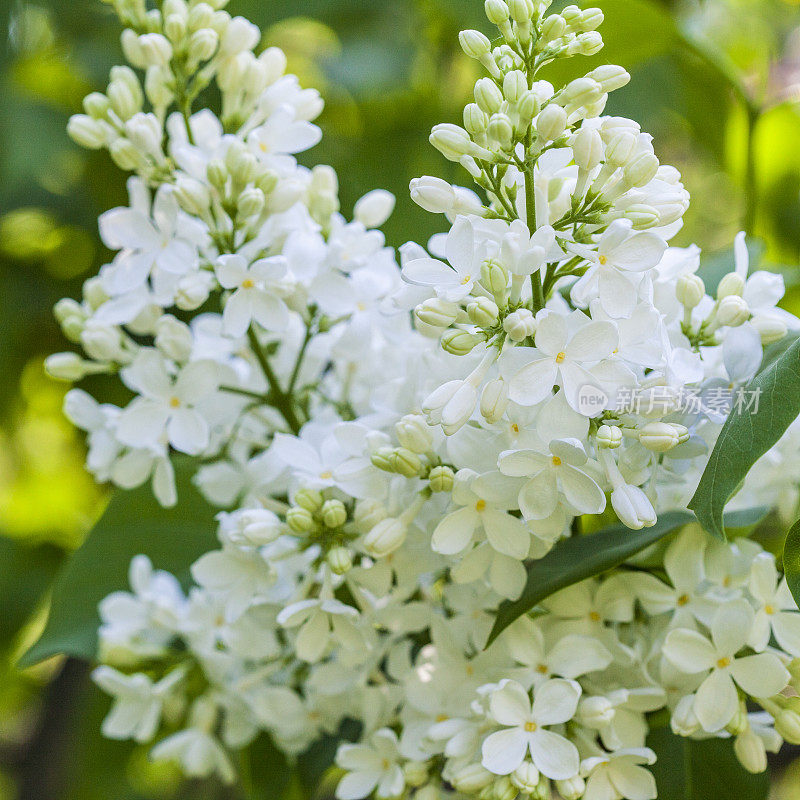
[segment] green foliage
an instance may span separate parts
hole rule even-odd
[[[543,558],[533,561],[528,568],[528,578],[521,597],[515,601],[505,601],[501,604],[487,643],[487,648],[504,629],[520,616],[534,608],[543,600],[555,592],[617,566],[667,535],[693,521],[693,515],[683,511],[673,511],[660,515],[655,526],[639,531],[633,531],[621,524],[611,526],[587,536],[575,536],[561,541]]]
[[[55,580],[49,618],[42,636],[22,658],[21,665],[28,666],[53,655],[63,653],[86,659],[94,658],[96,651],[99,621],[97,606],[100,600],[113,591],[126,589],[129,563],[136,554],[147,554],[156,568],[169,570],[185,583],[189,582],[189,567],[201,555],[214,547],[216,526],[213,510],[191,484],[187,467],[179,464],[177,475],[179,502],[174,509],[163,509],[154,498],[148,483],[132,491],[118,491],[82,546],[73,554]]]
[[[744,770],[734,754],[732,738],[720,739],[715,738],[699,741],[676,736],[666,727],[652,729],[647,740],[647,745],[657,754],[658,760],[651,769],[656,779],[659,800],[721,800],[726,797],[738,800],[765,800],[769,794],[770,782],[768,773],[752,774]]]
[[[694,495],[688,505],[696,514],[703,527],[709,532],[721,538],[725,538],[723,512],[726,504],[739,488],[753,464],[776,443],[800,412],[800,340],[795,340],[783,353],[769,363],[744,389],[744,397],[749,400],[757,396],[757,409],[737,408],[735,403],[721,431]]]
[[[792,526],[787,534],[784,544],[783,555],[782,559],[784,571],[789,588],[796,602],[800,603],[800,520],[798,520]]]

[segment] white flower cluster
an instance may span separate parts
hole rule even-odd
[[[729,409],[748,414],[754,401],[738,392],[761,366],[764,349],[800,322],[776,307],[784,291],[779,275],[749,271],[743,236],[737,240],[736,266],[709,297],[698,274],[699,251],[668,247],[689,201],[676,169],[659,164],[650,138],[631,120],[602,115],[608,94],[629,80],[623,68],[605,65],[558,89],[537,75],[553,59],[599,51],[602,11],[571,6],[547,16],[547,0],[486,0],[487,15],[500,31],[495,44],[476,30],[461,33],[462,49],[486,68],[460,126],[437,125],[430,141],[473,176],[478,193],[428,176],[411,181],[412,199],[451,222],[450,232],[401,249],[402,271],[379,231],[395,200],[380,189],[360,199],[350,223],[339,213],[336,177],[330,167],[301,168],[293,156],[318,142],[321,98],[284,73],[285,59],[274,47],[255,55],[260,31],[221,9],[226,1],[165,0],[155,12],[138,0],[115,0],[131,68],[115,68],[106,94],[91,94],[69,130],[82,145],[107,149],[130,178],[130,207],[111,210],[100,219],[101,236],[117,256],[85,284],[83,301],[62,300],[55,310],[67,337],[84,350],[50,357],[49,372],[66,380],[115,373],[132,395],[125,408],[99,403],[78,388],[67,393],[66,414],[89,435],[88,467],[97,478],[128,489],[149,480],[164,506],[179,502],[172,463],[180,453],[194,458],[194,481],[219,512],[219,548],[195,562],[190,593],[141,555],[130,565],[131,592],[117,592],[102,602],[98,683],[116,699],[103,731],[111,737],[157,742],[151,756],[178,761],[188,775],[236,777],[229,751],[246,747],[262,729],[292,756],[352,718],[361,723],[361,742],[339,746],[339,799],[474,796],[484,800],[549,797],[553,787],[564,800],[645,800],[656,796],[645,734],[660,709],[678,736],[731,738],[743,766],[758,772],[783,739],[800,744],[800,616],[771,556],[751,541],[712,542],[694,525],[631,564],[558,592],[484,648],[498,603],[522,594],[528,560],[543,558],[560,539],[580,534],[581,518],[606,512],[633,530],[654,525],[660,512],[686,506]],[[734,502],[795,510],[800,472],[791,435],[765,457]],[[212,80],[222,96],[219,114],[191,108]]]

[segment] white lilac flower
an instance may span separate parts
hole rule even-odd
[[[339,800],[359,800],[375,792],[376,797],[388,800],[401,794],[405,786],[403,772],[399,764],[398,740],[394,731],[383,728],[374,732],[369,741],[369,745],[342,745],[337,752],[336,764],[348,772],[337,785],[336,796]]]
[[[546,728],[567,722],[574,716],[581,693],[580,687],[576,682],[560,679],[550,679],[535,688],[532,703],[526,690],[517,681],[505,680],[490,694],[489,709],[491,716],[503,729],[489,735],[482,744],[482,763],[485,768],[498,775],[510,774],[521,765],[528,754],[538,770],[550,779],[568,779],[578,773],[579,757],[577,749],[571,741]]]

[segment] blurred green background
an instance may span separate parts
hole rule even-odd
[[[102,740],[97,732],[106,704],[88,685],[83,665],[51,661],[22,673],[13,670],[14,660],[35,638],[46,612],[47,588],[64,555],[79,544],[102,505],[104,492],[83,472],[83,442],[59,413],[65,388],[43,376],[42,357],[65,346],[50,310],[60,296],[79,296],[80,286],[108,257],[98,241],[96,219],[103,210],[126,202],[124,177],[105,155],[81,151],[66,138],[65,123],[88,91],[105,88],[108,69],[121,60],[116,19],[99,0],[0,0],[4,37],[0,65],[0,376],[0,800],[134,800],[237,797],[236,791],[202,783],[182,783],[174,772],[148,766],[145,751]],[[800,253],[800,7],[795,0],[710,0],[706,1],[610,0],[591,3],[604,8],[606,49],[591,59],[573,59],[542,75],[555,81],[608,61],[624,65],[633,75],[630,85],[612,96],[608,112],[632,116],[653,134],[660,159],[680,168],[693,202],[675,244],[699,243],[710,267],[731,263],[730,242],[740,228],[749,231],[764,265],[785,272],[790,288],[798,283]],[[463,27],[487,28],[480,0],[231,0],[229,11],[249,17],[265,30],[265,43],[283,46],[303,84],[318,87],[328,103],[321,122],[326,138],[303,161],[331,163],[339,173],[344,212],[369,188],[387,188],[398,196],[397,211],[385,228],[392,246],[411,238],[424,243],[445,221],[419,210],[407,197],[408,179],[426,173],[466,181],[426,143],[430,126],[441,121],[457,122],[476,75],[474,63],[460,55],[456,35]],[[800,765],[779,769],[775,796],[800,799]],[[785,305],[800,311],[800,289],[791,288]]]

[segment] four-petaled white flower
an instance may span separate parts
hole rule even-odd
[[[206,419],[196,406],[216,390],[219,383],[220,366],[212,360],[194,361],[185,366],[174,379],[170,375],[164,358],[155,349],[142,349],[132,364],[121,371],[123,379],[129,387],[140,394],[120,414],[117,425],[117,436],[120,441],[132,447],[145,447],[157,444],[165,432],[168,442],[177,450],[190,454],[199,454],[209,443],[209,426]]]
[[[606,503],[605,494],[596,481],[581,468],[587,464],[588,458],[581,442],[575,439],[555,439],[549,443],[549,453],[543,453],[532,450],[513,450],[501,452],[498,462],[499,470],[506,476],[531,478],[519,489],[518,501],[520,510],[526,519],[545,519],[555,512],[562,497],[579,513],[598,514],[604,510]]]
[[[619,800],[623,797],[627,800],[654,800],[657,796],[655,780],[651,772],[642,766],[655,763],[656,757],[654,752],[648,748],[626,748],[600,756],[595,756],[584,759],[581,764],[581,775],[586,777],[586,790],[582,800]]]
[[[776,654],[766,653],[740,657],[736,655],[746,644],[754,624],[754,612],[746,600],[738,599],[722,604],[711,622],[711,641],[697,631],[686,629],[675,629],[669,632],[663,646],[664,656],[677,667],[687,673],[708,673],[698,689],[694,701],[694,712],[703,729],[709,732],[719,731],[727,725],[737,712],[739,700],[736,688],[737,684],[748,694],[754,697],[770,697],[784,689],[789,679],[789,674]]]
[[[539,316],[535,337],[535,349],[523,349],[532,359],[509,377],[509,399],[522,405],[534,405],[549,397],[555,385],[561,386],[568,402],[573,409],[580,411],[579,394],[582,389],[600,387],[600,383],[587,367],[611,356],[618,344],[618,334],[615,325],[610,322],[591,321],[579,311],[567,318],[553,312],[546,312]],[[515,363],[519,357],[515,352]]]
[[[387,727],[373,732],[368,744],[344,745],[339,748],[336,758],[337,765],[348,772],[337,785],[336,796],[339,800],[360,800],[374,792],[378,798],[386,799],[398,797],[402,794],[405,784],[403,772],[399,764],[400,757],[397,735]]]
[[[489,707],[492,718],[505,728],[489,735],[482,744],[482,764],[489,771],[499,775],[510,774],[522,764],[529,751],[535,767],[545,776],[555,780],[567,779],[576,775],[579,768],[579,756],[576,746],[564,737],[545,728],[568,722],[575,714],[582,689],[574,680],[550,679],[535,688],[532,705],[527,691],[516,681],[504,679],[490,697]]]
[[[226,301],[223,313],[224,330],[229,335],[237,337],[243,336],[253,320],[268,331],[283,331],[288,327],[289,313],[284,301],[275,294],[287,270],[286,259],[280,255],[258,260],[248,266],[246,258],[239,255],[221,256],[215,267],[217,278],[222,287],[233,291]]]
[[[300,627],[295,643],[295,650],[299,658],[310,663],[319,661],[331,641],[355,650],[364,642],[351,620],[358,616],[358,610],[332,597],[302,600],[287,606],[279,613],[277,620],[280,625],[287,628]]]

